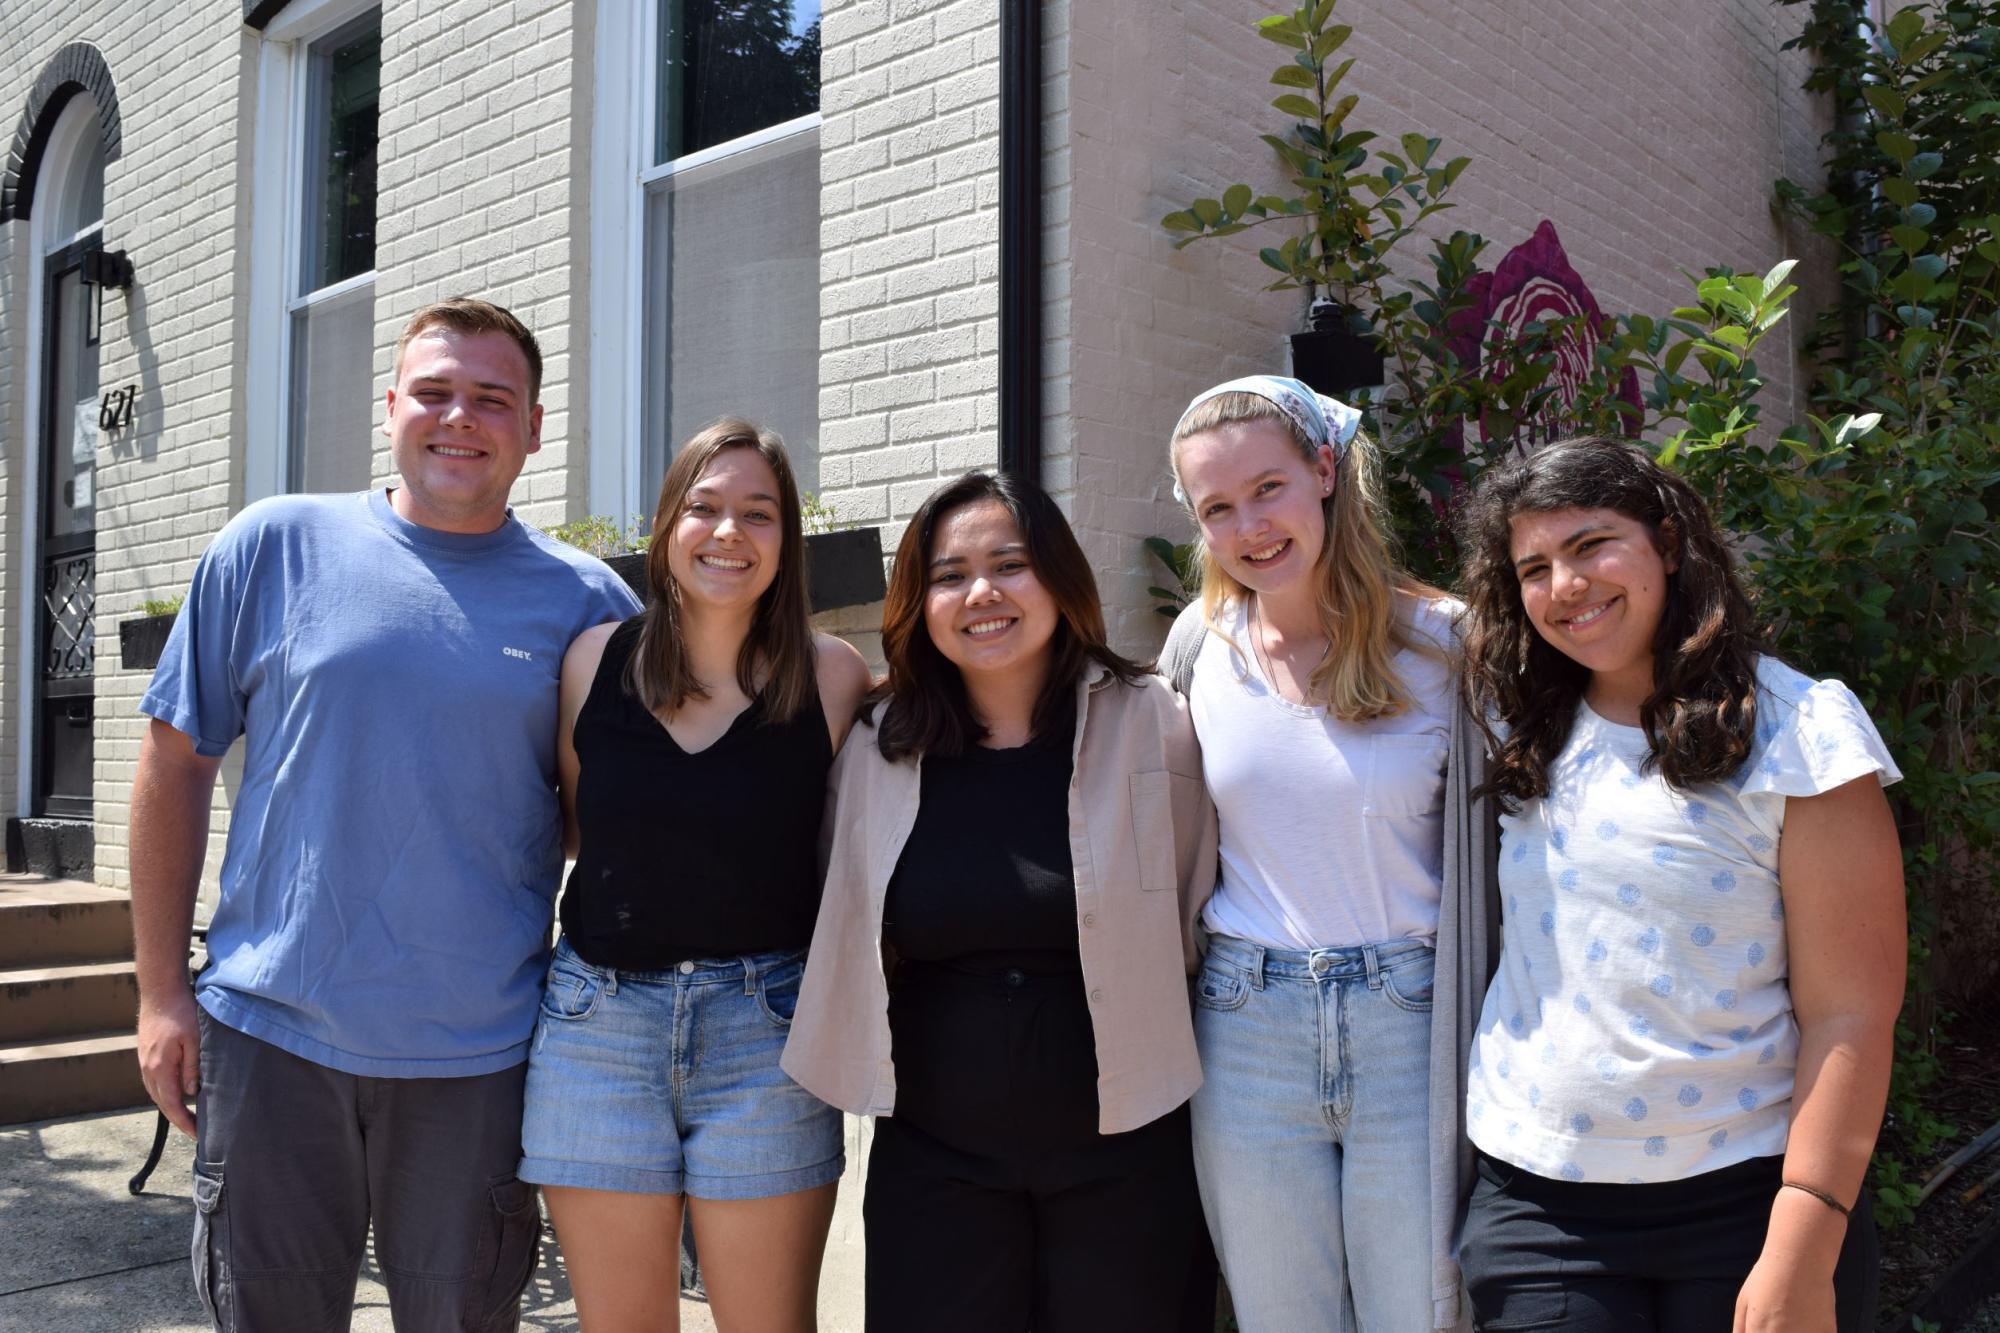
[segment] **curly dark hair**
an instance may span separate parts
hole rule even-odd
[[[1516,515],[1570,509],[1611,509],[1648,527],[1657,550],[1677,556],[1654,640],[1655,684],[1639,715],[1651,752],[1647,765],[1679,789],[1735,774],[1748,756],[1755,730],[1757,656],[1767,648],[1765,632],[1737,575],[1733,555],[1702,500],[1686,482],[1630,443],[1597,435],[1560,440],[1483,474],[1458,520],[1462,591],[1467,604],[1463,689],[1496,757],[1484,788],[1510,810],[1548,793],[1550,765],[1565,745],[1591,673],[1544,639],[1527,618],[1513,561],[1511,522]]]

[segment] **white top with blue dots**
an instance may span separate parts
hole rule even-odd
[[[1786,1148],[1798,1037],[1790,1006],[1778,854],[1786,797],[1816,795],[1873,772],[1887,785],[1902,777],[1858,699],[1839,681],[1815,681],[1769,657],[1758,665],[1757,735],[1745,766],[1731,779],[1680,791],[1640,767],[1649,752],[1642,729],[1608,722],[1584,705],[1550,773],[1550,793],[1501,818],[1502,955],[1475,1033],[1468,1090],[1469,1136],[1483,1151],[1545,1177],[1579,1181],[1649,1183],[1686,1178]]]

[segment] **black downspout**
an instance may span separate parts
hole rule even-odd
[[[1001,0],[999,315],[999,420],[1001,469],[1039,484],[1041,473],[1041,156],[1041,0]]]

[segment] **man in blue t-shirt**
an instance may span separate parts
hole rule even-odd
[[[638,603],[605,565],[520,524],[506,502],[528,455],[539,449],[541,356],[531,333],[504,308],[460,297],[420,309],[401,335],[383,422],[401,484],[365,494],[286,496],[248,506],[205,551],[141,710],[153,718],[140,749],[130,833],[142,1078],[164,1115],[196,1140],[194,1262],[198,1292],[221,1330],[345,1329],[369,1228],[398,1330],[513,1330],[540,1232],[531,1190],[516,1179],[522,1090],[562,857],[554,755],[559,667],[569,642],[586,627],[635,613]],[[190,988],[185,963],[218,765],[239,734],[245,744],[204,973]]]

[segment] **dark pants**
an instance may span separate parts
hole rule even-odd
[[[1091,1024],[1080,976],[1031,976],[1018,971],[974,976],[907,962],[899,971],[891,1008],[898,1114],[877,1120],[864,1203],[868,1333],[1071,1333],[1165,1333],[1214,1325],[1215,1267],[1201,1218],[1185,1106],[1135,1131],[1108,1136],[1097,1133],[1096,1068]]]
[[[1704,1333],[1731,1328],[1739,1291],[1762,1250],[1783,1159],[1767,1156],[1674,1182],[1630,1185],[1553,1181],[1481,1154],[1459,1256],[1479,1330],[1559,1328],[1574,1333]],[[1859,1333],[1874,1326],[1879,1284],[1876,1236],[1865,1198],[1849,1223],[1834,1277],[1837,1326],[1841,1333]]]
[[[348,1329],[371,1218],[377,1259],[398,1333],[509,1333],[518,1327],[518,1301],[534,1265],[540,1234],[533,1189],[517,1180],[524,1066],[474,1078],[365,1078],[328,1069],[228,1027],[202,1013],[193,1253],[196,1289],[220,1333],[307,1333]]]

